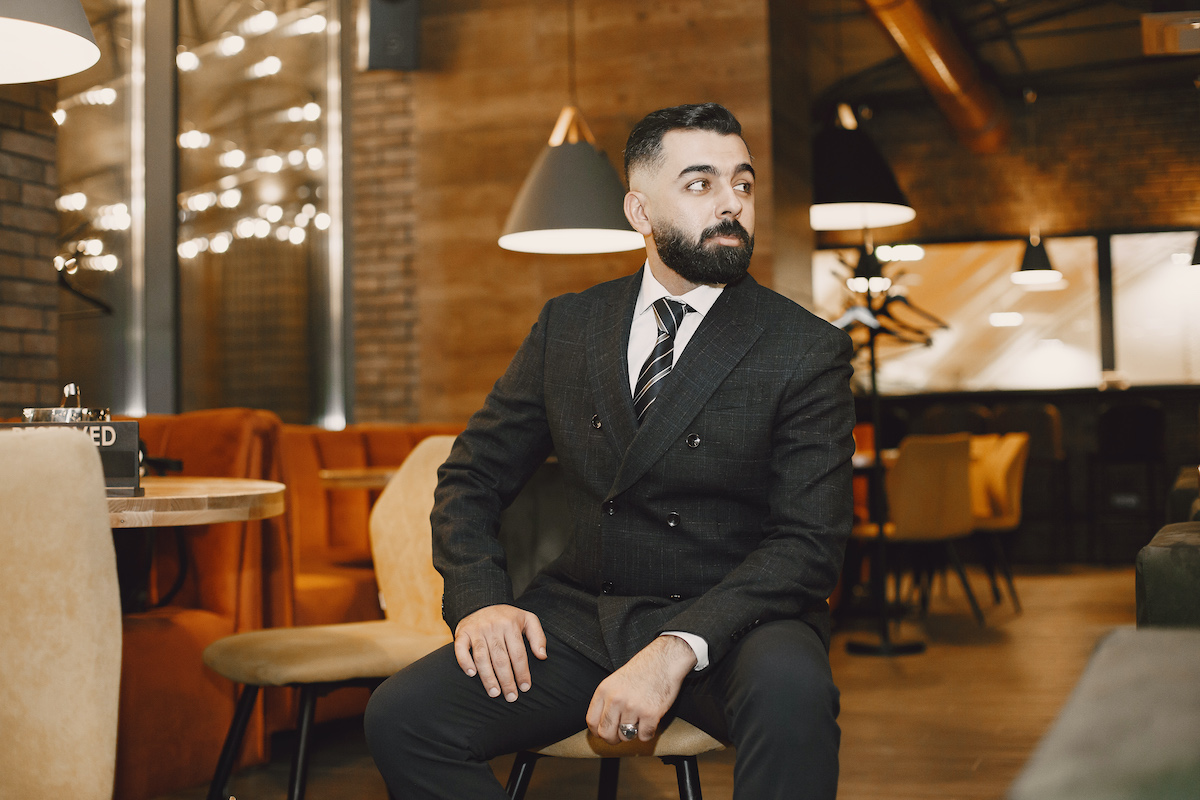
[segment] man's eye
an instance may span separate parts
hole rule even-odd
[[[751,193],[753,188],[753,184],[748,181],[743,181],[736,184],[736,188],[746,193]]]
[[[699,191],[704,189],[707,185],[707,181],[703,180],[695,180],[686,185],[686,189],[693,191]]]

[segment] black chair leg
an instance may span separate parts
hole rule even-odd
[[[1005,551],[1004,543],[998,534],[993,533],[990,537],[992,547],[1002,575],[1007,585],[1009,595],[1016,613],[1020,614],[1022,610],[1012,577],[1011,567]]]
[[[702,800],[701,790],[696,756],[670,756],[661,758],[664,763],[673,765],[676,769],[680,800]]]
[[[523,800],[529,785],[533,770],[540,755],[529,751],[522,751],[517,753],[507,783],[506,790],[509,800]]]
[[[616,800],[620,766],[620,758],[601,758],[599,782],[597,796],[598,800]]]
[[[255,685],[245,685],[239,697],[234,715],[229,727],[207,796],[207,800],[229,800],[228,785],[245,730],[247,726],[257,698],[259,687]]]
[[[298,738],[289,781],[288,796],[289,800],[303,800],[305,791],[309,752],[311,741],[311,732],[318,692],[315,685],[303,685],[300,690],[298,730]]]
[[[951,559],[952,564],[960,579],[975,617],[981,627],[985,626],[985,618],[978,604],[971,588],[961,559],[953,542],[947,540],[946,545],[946,549]]]

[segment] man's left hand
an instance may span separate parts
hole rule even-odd
[[[696,654],[685,641],[674,635],[661,635],[641,650],[627,663],[599,684],[594,694],[585,718],[588,728],[599,738],[611,744],[617,744],[623,741],[619,731],[619,724],[636,724],[640,741],[649,741],[656,733],[660,722],[675,700],[684,679],[696,664]]]

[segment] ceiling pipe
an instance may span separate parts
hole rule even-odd
[[[995,89],[983,82],[978,70],[959,42],[938,22],[918,0],[862,0],[866,6],[894,40],[930,92],[962,142],[975,153],[995,153],[1006,144],[1010,131],[1008,116]]]

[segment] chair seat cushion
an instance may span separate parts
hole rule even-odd
[[[218,673],[238,683],[265,686],[346,681],[358,678],[384,678],[451,641],[449,631],[442,634],[415,633],[396,623],[381,620],[354,623],[267,629],[236,634],[217,641],[207,647],[203,655],[204,663]]]
[[[538,750],[538,754],[566,758],[598,758],[644,756],[691,756],[725,748],[722,743],[684,720],[676,718],[653,739],[647,742],[636,740],[612,745],[596,737],[588,730],[583,730],[572,736]]]

